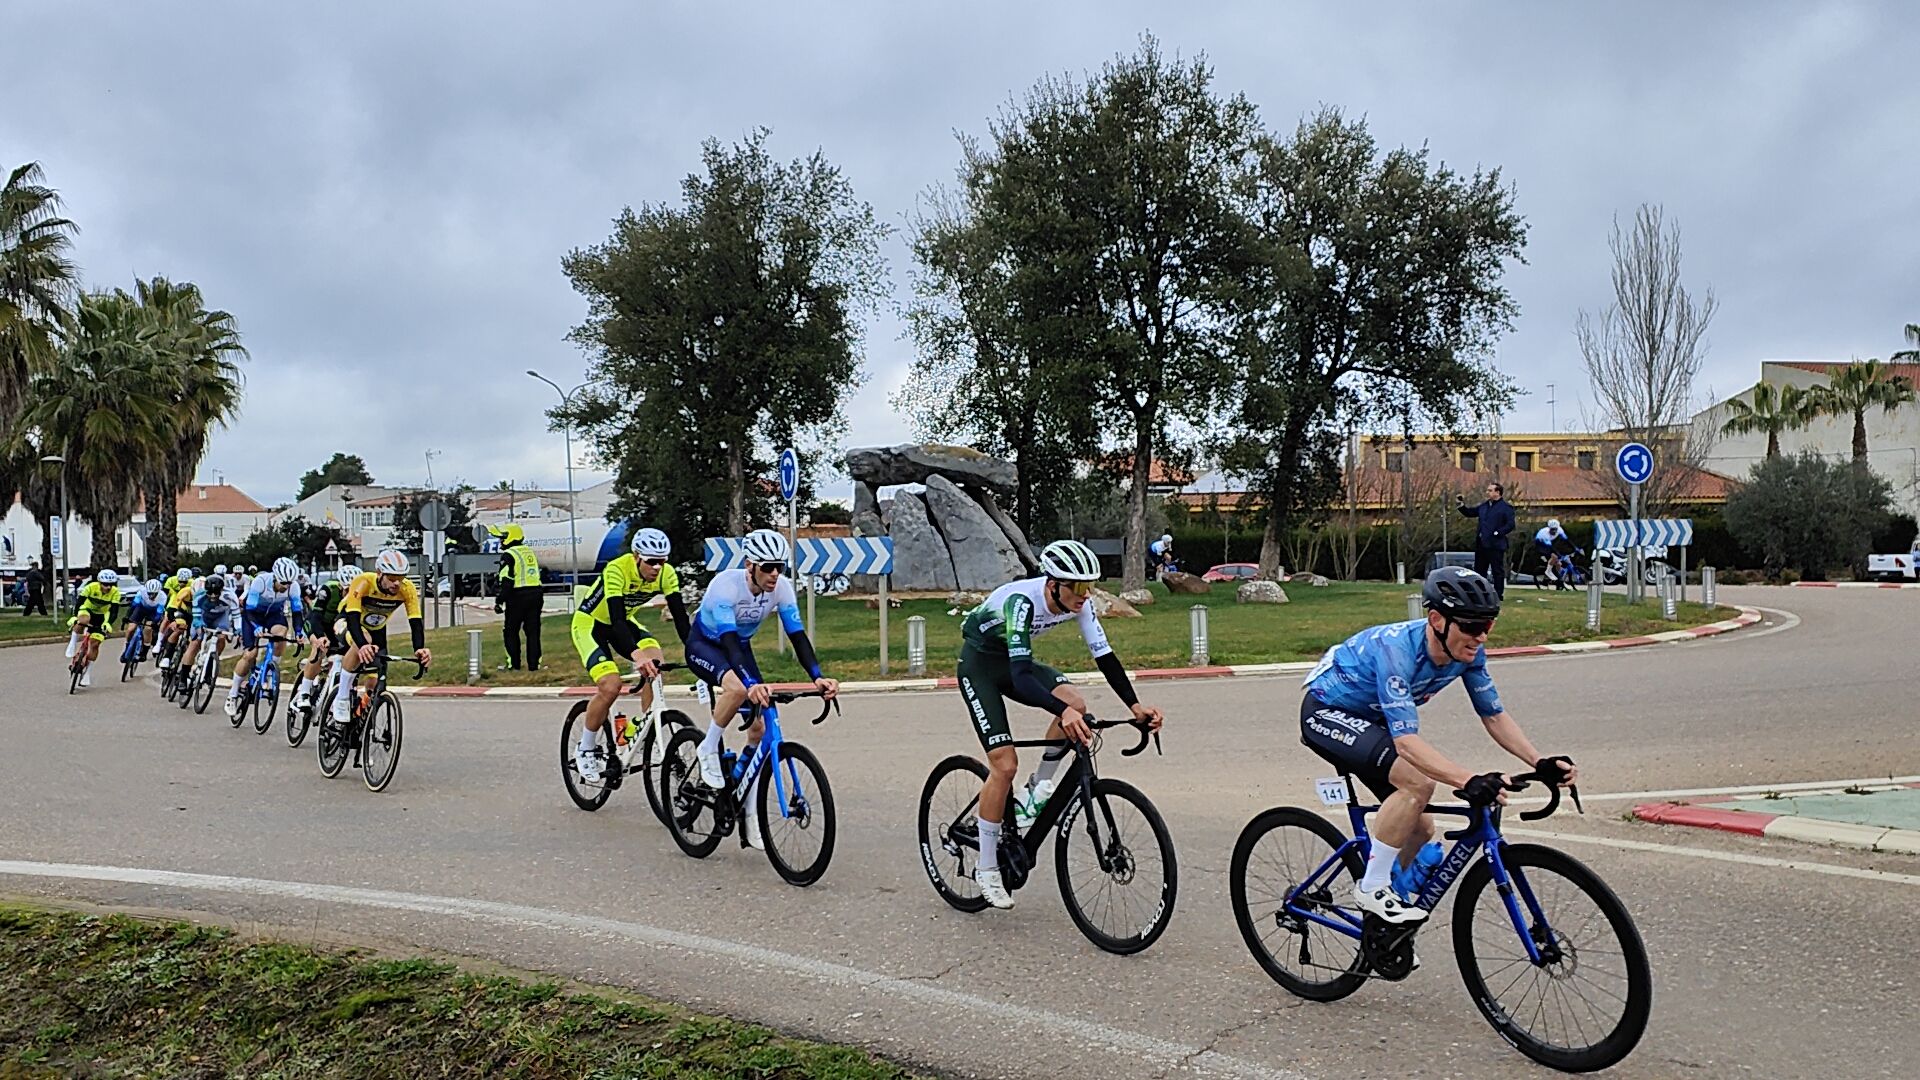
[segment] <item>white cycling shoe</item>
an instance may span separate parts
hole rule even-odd
[[[590,784],[600,784],[603,779],[601,757],[598,750],[588,751],[576,746],[573,759],[576,770],[583,781]]]
[[[745,815],[744,827],[746,844],[751,849],[764,851],[766,847],[765,841],[759,827],[756,813],[749,811]]]
[[[1015,901],[1004,885],[1001,872],[997,870],[976,869],[973,876],[984,900],[994,908],[1002,910],[1013,909]]]
[[[1430,913],[1426,910],[1402,901],[1390,885],[1374,889],[1368,889],[1356,882],[1353,895],[1355,905],[1364,912],[1373,915],[1390,924],[1406,924],[1424,921]]]
[[[233,718],[237,715],[239,700],[235,697],[227,697],[223,703],[223,709],[225,714],[229,719]]]
[[[726,785],[720,754],[716,751],[700,750],[697,754],[698,763],[703,783],[716,791],[724,789]]]

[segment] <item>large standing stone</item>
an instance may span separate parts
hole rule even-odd
[[[977,492],[972,492],[981,506],[1012,543],[1016,555],[1022,562],[1028,574],[1035,575],[1040,574],[1040,566],[1028,540],[1021,529],[998,504],[991,491],[983,488]]]
[[[853,504],[850,522],[853,536],[885,536],[885,527],[881,517],[876,488],[871,485],[856,481],[854,485]]]
[[[926,480],[926,506],[934,523],[944,537],[958,588],[968,590],[990,590],[1024,575],[1024,565],[1014,552],[1011,541],[981,506],[945,476],[933,475]]]
[[[892,497],[887,533],[893,541],[894,559],[891,579],[893,588],[904,591],[952,591],[956,586],[955,573],[946,542],[929,517],[926,505],[918,495],[903,491]]]
[[[890,447],[856,448],[848,451],[843,460],[851,479],[877,487],[926,482],[930,476],[945,475],[1002,492],[1012,492],[1017,486],[1017,468],[1011,463],[964,446],[902,444]]]
[[[1163,575],[1161,579],[1171,593],[1194,595],[1205,595],[1210,592],[1211,584],[1198,576],[1180,572],[1171,572]]]
[[[1237,603],[1260,603],[1281,604],[1288,603],[1289,599],[1279,583],[1268,580],[1251,580],[1243,583],[1237,588],[1236,599]]]

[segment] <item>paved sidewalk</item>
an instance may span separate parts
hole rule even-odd
[[[1887,853],[1920,854],[1920,785],[1865,785],[1844,790],[1796,792],[1776,798],[1746,797],[1684,803],[1651,803],[1635,807],[1634,816],[1644,821],[1835,845]]]

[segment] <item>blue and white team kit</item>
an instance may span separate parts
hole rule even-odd
[[[793,585],[783,574],[769,591],[757,593],[750,588],[747,569],[732,569],[717,574],[706,589],[694,618],[685,648],[689,665],[702,680],[717,687],[727,670],[733,670],[748,687],[763,681],[751,651],[750,640],[771,613],[777,613],[783,631],[791,636],[804,630]],[[725,635],[734,634],[739,647],[738,657],[730,655]]]

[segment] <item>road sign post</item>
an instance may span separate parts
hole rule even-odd
[[[799,465],[796,451],[790,447],[780,453],[777,466],[778,478],[781,498],[786,501],[788,513],[788,536],[790,555],[797,547],[797,496],[799,481]],[[809,597],[807,628],[810,634],[815,627],[812,588],[809,580],[807,584]],[[798,578],[797,561],[789,561],[788,573]],[[780,651],[784,652],[784,641],[780,646]]]
[[[1616,452],[1615,465],[1617,474],[1630,485],[1629,517],[1632,527],[1628,550],[1627,571],[1627,589],[1629,603],[1638,603],[1643,597],[1642,583],[1640,522],[1642,485],[1652,476],[1654,461],[1652,451],[1645,444],[1630,441]]]

